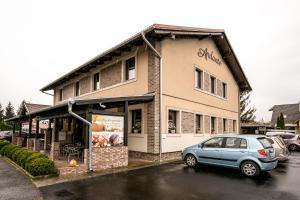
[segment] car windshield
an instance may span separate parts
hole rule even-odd
[[[258,140],[262,145],[265,149],[270,148],[272,148],[272,144],[270,142],[267,138],[263,137],[264,138],[257,138]]]

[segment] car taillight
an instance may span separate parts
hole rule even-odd
[[[298,136],[297,143],[300,144],[300,138]]]
[[[263,149],[259,149],[261,150],[258,150],[258,152],[260,155],[267,156],[267,152]]]

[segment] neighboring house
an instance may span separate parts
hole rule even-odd
[[[51,152],[58,152],[59,144],[81,142],[84,146],[86,158],[89,145],[88,132],[86,125],[68,114],[68,99],[75,98],[73,110],[94,124],[93,147],[93,158],[98,160],[97,153],[99,153],[99,160],[110,157],[104,156],[101,148],[108,144],[102,143],[102,138],[96,132],[111,130],[120,130],[98,123],[97,115],[124,116],[124,147],[107,148],[106,154],[125,155],[126,159],[119,166],[128,159],[127,153],[129,152],[129,157],[153,160],[178,158],[182,149],[190,145],[198,143],[212,134],[217,133],[240,132],[240,122],[239,95],[241,91],[252,89],[229,42],[223,29],[209,29],[155,24],[108,50],[42,88],[41,91],[45,92],[53,90],[54,94],[53,100],[54,106],[35,113],[30,116],[42,119],[50,119],[54,128],[48,132],[52,135],[52,148],[50,154],[55,157]],[[115,161],[107,160],[103,162],[112,166]],[[104,168],[103,164],[94,163],[95,167]],[[100,146],[98,150],[95,144]]]
[[[294,130],[297,132],[295,133],[300,133],[299,125],[300,115],[300,103],[296,103],[294,104],[289,104],[275,105],[268,111],[272,111],[271,125],[275,128],[276,128],[277,123],[277,119],[280,115],[282,113],[284,117],[284,120],[286,129],[290,130]]]
[[[248,123],[241,123],[241,133],[244,134],[265,134],[268,130],[272,129],[272,125],[271,127],[270,123],[258,122],[250,122]]]

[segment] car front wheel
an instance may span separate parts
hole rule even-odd
[[[243,162],[241,166],[241,170],[243,174],[249,177],[254,177],[259,175],[260,173],[260,169],[257,164],[251,161],[247,161]]]
[[[196,156],[194,156],[190,154],[188,155],[187,155],[185,160],[186,164],[190,167],[195,167],[197,165],[197,161],[195,157]]]

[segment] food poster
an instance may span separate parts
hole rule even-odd
[[[124,117],[122,116],[97,115],[96,115],[92,115],[92,139],[93,147],[104,147],[117,146],[121,146],[123,145],[124,137]]]

